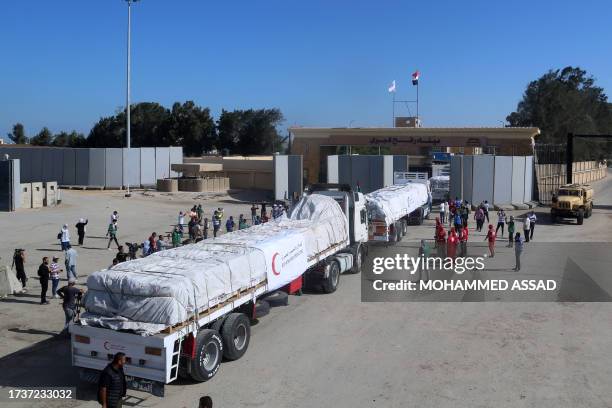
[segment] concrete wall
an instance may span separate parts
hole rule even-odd
[[[105,186],[106,170],[106,150],[103,148],[92,148],[88,149],[89,153],[89,157],[88,180],[87,185],[94,186]]]
[[[461,198],[468,201],[468,203],[473,203],[473,174],[473,166],[474,156],[464,156],[463,163],[463,196],[459,198]]]
[[[328,168],[327,175],[327,182],[330,183],[338,183],[339,178],[338,169],[339,171],[339,166],[338,161],[339,159],[338,155],[330,155],[328,156],[327,157],[327,164]]]
[[[513,168],[512,169],[512,184],[511,203],[522,203],[524,198],[525,169],[525,158],[521,156],[513,156],[512,161]]]
[[[183,162],[183,154],[182,147],[169,147],[169,162],[170,164],[181,163]],[[178,177],[179,175],[177,172],[173,171],[170,168],[170,177]]]
[[[41,182],[33,182],[31,184],[32,208],[42,208],[44,203],[44,199],[45,193],[43,187],[43,183]]]
[[[19,176],[20,170],[20,164],[18,159],[12,159],[8,160],[0,160],[0,211],[14,211],[15,209],[20,207],[20,195],[21,185]]]
[[[463,197],[463,156],[452,156],[451,161],[450,168],[451,166],[450,186],[449,195],[452,200],[456,197]]]
[[[473,191],[470,203],[475,203],[477,204],[486,200],[490,203],[494,203],[494,177],[495,173],[494,166],[494,156],[491,155],[473,156]]]
[[[0,154],[9,154],[10,158],[19,160],[21,181],[25,183],[30,182],[38,182],[57,181],[59,185],[73,185],[120,188],[129,181],[131,186],[155,186],[157,176],[169,177],[171,164],[182,163],[182,147],[160,148],[131,148],[128,154],[126,149],[39,147],[16,147],[8,145],[0,145]]]
[[[494,156],[494,167],[495,171],[494,176],[494,195],[492,203],[502,203],[506,204],[511,202],[512,180],[512,156]]]
[[[141,148],[140,157],[140,181],[143,186],[154,186],[156,183],[155,171],[156,167],[155,162],[155,148]]]
[[[533,176],[534,172],[533,161],[533,156],[526,156],[525,159],[525,167],[524,174],[525,178],[524,189],[524,197],[523,201],[528,202],[532,201],[533,197]]]
[[[394,156],[393,157],[393,172],[408,172],[409,170],[409,156],[405,155],[396,155]]]
[[[19,208],[32,208],[32,194],[31,183],[21,183],[20,186],[21,186],[20,191],[20,203]]]
[[[288,177],[289,169],[288,160],[288,156],[284,155],[279,155],[274,157],[274,196],[275,200],[282,200],[288,198],[289,182]]]
[[[327,166],[328,182],[332,182],[350,184],[354,190],[358,186],[363,193],[368,193],[384,187],[393,184],[394,157],[390,155],[345,155],[335,156],[328,156]]]
[[[112,188],[121,188],[123,184],[123,156],[121,148],[105,148],[105,186]]]

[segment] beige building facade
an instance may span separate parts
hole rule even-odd
[[[291,145],[291,154],[303,155],[305,183],[325,181],[327,169],[327,156],[342,154],[371,154],[410,155],[410,167],[431,167],[432,153],[441,152],[460,154],[532,155],[534,138],[541,133],[538,128],[518,128],[514,127],[486,128],[439,128],[407,127],[383,128],[323,128],[293,127],[290,130],[292,136]]]

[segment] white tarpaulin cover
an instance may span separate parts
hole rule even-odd
[[[387,224],[391,224],[420,207],[424,205],[428,202],[428,195],[427,186],[423,183],[414,182],[406,184],[389,186],[375,191],[366,195],[366,204],[371,217],[376,220],[384,220]]]
[[[121,330],[130,330],[145,334],[152,334],[160,331],[166,327],[186,321],[197,310],[204,310],[226,300],[241,290],[250,288],[267,279],[269,291],[280,288],[302,274],[307,268],[309,259],[330,247],[348,240],[348,233],[341,207],[331,198],[319,195],[312,195],[302,199],[290,219],[284,217],[264,224],[224,235],[218,238],[155,253],[147,257],[119,264],[110,269],[96,272],[89,276],[87,282],[88,290],[83,302],[88,312],[81,316],[82,324],[101,326]]]

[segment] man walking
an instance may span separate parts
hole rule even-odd
[[[514,241],[515,225],[514,217],[510,215],[510,219],[507,225],[508,227],[508,233],[509,233],[508,238],[509,244],[508,242],[508,247],[512,248],[513,246]]]
[[[77,274],[76,270],[77,260],[77,253],[75,249],[70,245],[68,245],[68,249],[65,253],[65,263],[67,275],[68,280],[72,279],[77,280]]]
[[[443,200],[440,204],[440,208],[439,212],[440,216],[440,221],[443,225],[446,221],[446,205],[444,201]]]
[[[107,365],[100,375],[98,386],[98,401],[102,406],[104,408],[122,408],[123,399],[126,395],[127,385],[123,368],[126,362],[126,356],[122,351],[115,354],[111,363]]]
[[[502,238],[504,235],[504,228],[506,220],[506,215],[504,210],[500,209],[497,213],[498,219],[498,221],[495,233],[497,234],[500,228],[501,228],[502,232]]]
[[[63,299],[62,307],[64,311],[65,315],[65,324],[64,328],[65,330],[72,319],[73,319],[76,314],[76,308],[77,300],[79,300],[82,295],[82,290],[75,287],[76,279],[70,278],[68,281],[68,285],[63,287],[59,289],[57,293],[61,299]]]
[[[83,245],[86,228],[85,226],[88,224],[88,220],[81,218],[77,224],[75,226],[77,230],[78,240],[79,247]]]
[[[110,250],[110,246],[112,241],[114,241],[117,246],[117,248],[119,248],[119,244],[116,236],[118,228],[117,226],[117,222],[115,219],[113,222],[109,224],[107,232],[107,234],[109,238],[107,249]]]
[[[484,211],[487,222],[488,223],[490,222],[489,217],[489,204],[487,200],[485,200],[484,203]]]
[[[24,249],[17,249],[14,254],[12,267],[14,266],[16,270],[16,274],[17,278],[22,284],[22,290],[26,293],[26,286],[27,278],[24,267],[25,262],[26,258]]]
[[[233,232],[235,225],[235,223],[233,219],[233,216],[230,216],[226,222],[226,229],[228,233]]]
[[[528,218],[529,218],[530,224],[530,235],[529,240],[533,240],[533,236],[535,228],[536,220],[537,222],[537,217],[534,211],[531,211],[531,212]]]
[[[526,216],[523,223],[524,239],[525,242],[529,242],[530,240],[530,233],[531,221],[529,217],[530,216]]]
[[[63,251],[67,250],[67,247],[70,243],[70,235],[69,230],[67,224],[64,224],[60,232],[60,237],[61,247]]]
[[[219,230],[220,229],[221,217],[218,210],[215,210],[214,215],[213,213],[213,218],[212,222],[213,226],[213,236],[216,237]]]
[[[54,256],[50,265],[50,277],[52,284],[52,298],[58,298],[57,292],[59,284],[60,278],[60,274],[63,270],[59,266],[58,262],[59,258]]]
[[[43,257],[42,262],[38,269],[38,273],[39,279],[41,286],[41,300],[40,304],[43,305],[49,304],[46,298],[46,294],[48,289],[48,282],[50,277],[49,262],[48,257]]]

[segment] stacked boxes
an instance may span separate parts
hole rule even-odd
[[[31,184],[31,208],[42,208],[44,203],[44,198],[45,194],[43,188],[43,182],[35,182]]]

